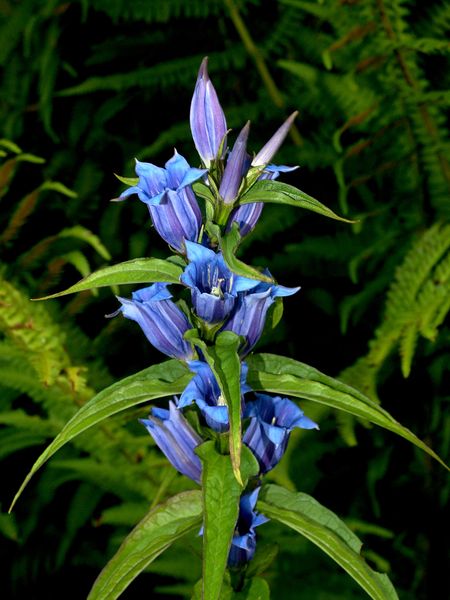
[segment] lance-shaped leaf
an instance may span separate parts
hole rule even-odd
[[[200,491],[188,491],[179,494],[171,498],[164,504],[157,506],[147,514],[125,539],[117,552],[104,568],[94,583],[87,600],[115,600],[144,569],[174,542],[187,533],[200,527],[202,516],[202,500]]]
[[[228,408],[229,422],[229,439],[231,460],[235,476],[238,482],[243,485],[240,470],[240,458],[242,446],[241,431],[241,389],[240,385],[241,363],[237,351],[240,344],[240,337],[229,331],[219,333],[215,342],[215,346],[209,346],[197,336],[193,329],[185,333],[186,338],[201,349],[215,377],[224,400]]]
[[[237,258],[235,254],[242,238],[239,232],[239,227],[237,223],[233,223],[230,231],[223,236],[221,240],[221,247],[224,259],[230,270],[241,276],[269,283],[274,283],[273,279],[251,266],[246,264]]]
[[[302,493],[295,493],[275,485],[268,485],[262,489],[257,506],[268,518],[277,520],[303,535],[327,554],[347,572],[367,593],[374,600],[398,600],[398,596],[387,575],[378,573],[370,568],[360,553],[362,544],[356,535],[332,512],[321,505],[309,495]]]
[[[410,431],[399,423],[385,410],[379,405],[354,388],[322,373],[312,367],[289,358],[270,354],[251,355],[246,361],[249,366],[247,381],[254,391],[264,391],[307,399],[345,412],[380,426],[401,436],[426,452],[448,469],[446,465],[436,453]]]
[[[162,397],[181,393],[191,379],[192,375],[183,364],[176,360],[170,360],[163,363],[149,367],[108,387],[95,396],[84,405],[80,409],[64,427],[58,435],[39,457],[25,479],[11,504],[10,511],[35,472],[58,450],[76,436],[108,417],[133,406]]]
[[[202,599],[207,600],[217,600],[222,597],[221,590],[230,547],[239,513],[239,502],[242,489],[235,476],[229,457],[218,452],[213,441],[207,441],[195,450],[203,464],[202,484],[203,494],[204,514],[203,537],[203,592]],[[259,467],[252,453],[244,446],[242,454],[242,476],[244,485],[250,476],[257,475]]]
[[[338,215],[317,200],[293,186],[276,181],[270,180],[262,180],[255,183],[240,199],[238,204],[245,204],[259,202],[291,205],[295,207],[309,210],[333,219],[349,223],[354,223],[354,221],[343,218]]]
[[[174,283],[179,283],[179,278],[182,273],[182,268],[178,265],[171,261],[153,258],[139,258],[103,268],[89,275],[74,285],[63,291],[49,295],[38,300],[44,300],[82,291],[97,288],[116,285],[135,284],[159,282]]]

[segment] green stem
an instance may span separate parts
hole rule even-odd
[[[226,204],[222,201],[219,201],[216,206],[215,223],[220,226],[225,226],[227,223],[230,215],[234,207],[234,204]]]

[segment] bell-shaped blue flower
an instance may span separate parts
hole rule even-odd
[[[212,161],[223,156],[218,156],[221,148],[223,149],[221,153],[226,149],[226,140],[227,126],[225,116],[220,104],[215,90],[208,75],[207,66],[208,59],[205,57],[202,62],[199,71],[190,109],[190,123],[193,139],[198,152],[205,166],[209,167]]]
[[[253,558],[256,547],[256,535],[255,528],[260,525],[270,520],[255,510],[256,504],[260,489],[258,486],[253,492],[243,495],[240,500],[239,511],[239,515],[234,534],[232,540],[228,560],[228,566],[233,567],[240,566],[248,562]]]
[[[215,431],[222,432],[227,431],[229,427],[229,421],[228,408],[221,394],[220,388],[210,367],[206,362],[200,361],[192,361],[188,362],[189,369],[195,374],[181,395],[178,406],[182,408],[195,402],[199,408],[209,427]],[[241,372],[240,376],[241,392],[241,396],[252,390],[246,383],[248,367],[245,363],[241,363]]]
[[[261,394],[256,394],[256,400],[246,403],[244,417],[251,417],[250,423],[243,437],[243,441],[251,450],[259,462],[261,473],[265,473],[274,468],[281,459],[286,449],[291,431],[296,427],[304,429],[318,429],[318,425],[310,419],[304,415],[303,411],[293,402],[289,399]]]
[[[149,163],[136,161],[136,172],[139,177],[137,185],[131,187],[121,194],[121,199],[135,193],[148,207],[155,228],[161,237],[177,251],[184,253],[184,240],[197,240],[202,220],[201,212],[192,189],[191,184],[203,176],[207,170],[191,168],[185,159],[175,151],[174,155],[166,164],[164,169]]]
[[[232,310],[238,297],[238,293],[254,288],[260,283],[256,280],[243,277],[232,273],[226,265],[221,253],[217,253],[197,243],[186,241],[187,256],[189,263],[180,278],[181,282],[191,289],[192,302],[197,315],[208,323],[217,323],[225,320]]]
[[[247,122],[237,138],[230,154],[228,157],[227,162],[219,188],[219,193],[225,204],[232,204],[237,197],[244,173],[246,172],[247,160],[248,155],[246,149],[247,141],[249,132],[250,122]]]
[[[299,291],[300,287],[290,288],[264,282],[260,282],[257,286],[251,290],[241,294],[239,296],[232,313],[222,329],[231,331],[244,338],[245,342],[240,349],[241,356],[245,356],[255,345],[261,336],[264,328],[267,312],[277,297],[283,297],[290,296]]]
[[[284,122],[270,139],[257,154],[252,161],[252,166],[264,166],[270,163],[272,158],[278,150],[286,137],[299,111],[294,111]]]
[[[144,288],[132,293],[132,299],[118,298],[122,305],[118,312],[122,312],[123,316],[137,322],[152,345],[165,354],[171,357],[183,360],[191,360],[196,355],[193,346],[183,338],[184,333],[192,327],[185,315],[171,299],[172,295],[167,289],[168,283],[156,283],[151,286]]]
[[[201,480],[202,467],[201,461],[194,451],[197,446],[203,442],[202,438],[198,435],[176,406],[174,402],[169,401],[169,410],[158,408],[153,408],[151,414],[148,419],[141,419],[140,422],[145,426],[157,445],[162,451],[174,467],[182,474],[188,477],[199,484]]]

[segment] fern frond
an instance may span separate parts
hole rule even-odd
[[[105,90],[118,92],[135,87],[141,88],[162,89],[175,85],[182,85],[188,89],[192,89],[192,80],[203,57],[198,55],[185,58],[175,59],[165,63],[160,63],[152,67],[144,68],[129,72],[105,76],[91,77],[84,82],[75,86],[61,90],[55,94],[60,97],[65,97],[77,95],[83,95]],[[216,67],[223,70],[242,69],[245,62],[245,54],[240,46],[235,46],[219,54],[211,53],[211,62],[215,61]]]
[[[373,339],[369,344],[369,354],[346,372],[346,381],[348,372],[357,379],[356,383],[367,388],[373,388],[377,373],[392,350],[399,344],[402,370],[405,377],[409,375],[416,345],[419,334],[433,340],[450,307],[450,225],[438,223],[423,233],[408,252],[403,262],[397,269],[394,280],[388,291],[384,318]]]
[[[54,324],[42,305],[32,305],[23,293],[5,280],[0,279],[0,329],[13,344],[25,352],[24,354],[35,369],[41,381],[50,386],[69,363],[68,357],[64,347],[65,339],[58,327]]]
[[[176,19],[181,17],[190,18],[203,18],[216,15],[222,12],[223,8],[221,0],[190,0],[188,3],[183,0],[152,0],[150,3],[145,0],[135,0],[131,3],[122,0],[111,3],[107,0],[89,0],[89,4],[93,9],[107,13],[114,21],[121,19],[132,21],[141,21],[149,23],[154,22],[164,23],[172,19]]]

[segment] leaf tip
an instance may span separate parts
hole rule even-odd
[[[240,466],[234,465],[233,467],[233,471],[235,478],[239,485],[243,488],[244,486],[244,484],[239,467]]]

